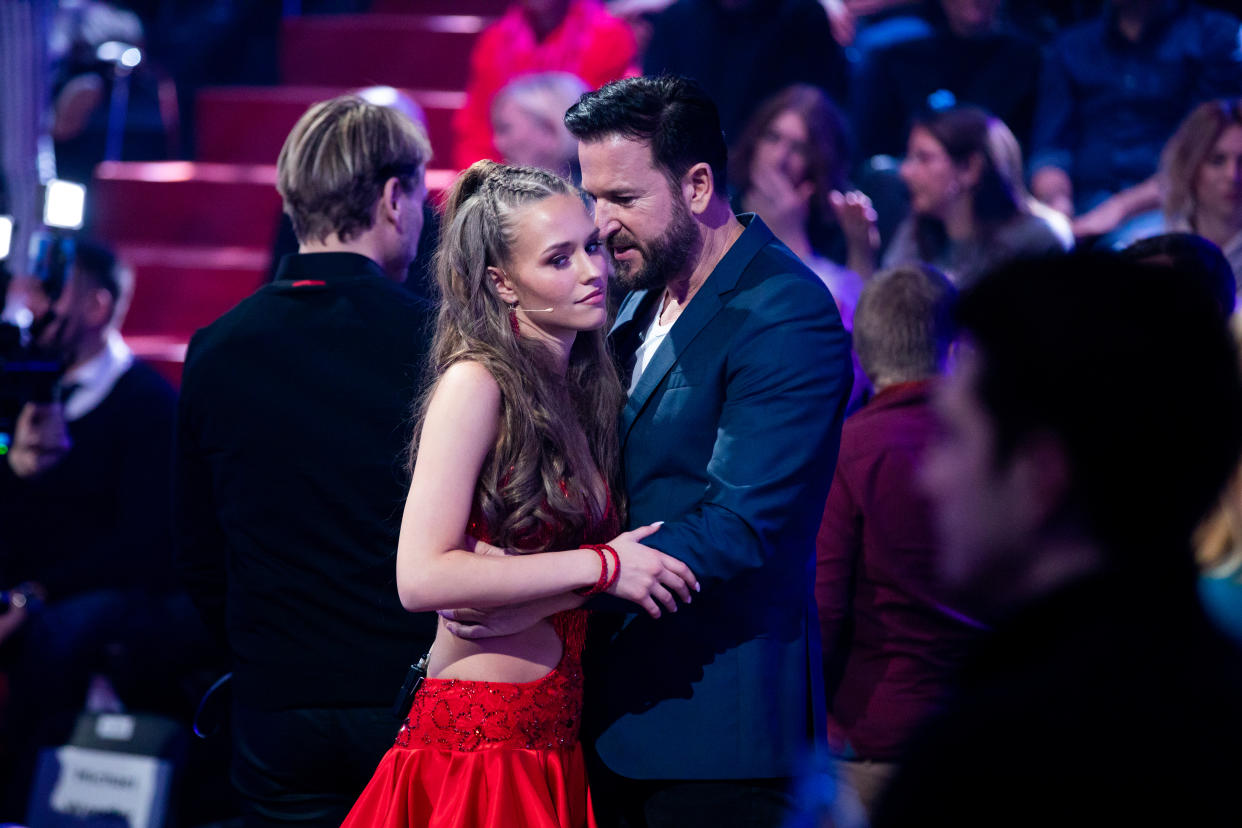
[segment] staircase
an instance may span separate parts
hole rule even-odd
[[[503,12],[506,0],[376,0],[369,14],[289,17],[282,22],[280,41],[281,85],[266,87],[220,87],[201,90],[195,103],[197,160],[163,162],[105,162],[97,167],[91,191],[96,233],[135,271],[135,293],[122,332],[137,354],[178,385],[189,337],[257,289],[266,277],[281,207],[274,185],[276,157],[292,125],[311,104],[363,86],[382,84],[403,89],[425,109],[434,155],[427,182],[434,197],[448,187],[456,171],[447,168],[451,154],[451,118],[463,104],[469,51],[479,32]]]

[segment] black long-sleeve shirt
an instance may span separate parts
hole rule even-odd
[[[398,601],[395,577],[396,544],[408,478],[404,470],[412,405],[422,376],[431,317],[429,305],[387,279],[376,263],[355,254],[322,253],[286,256],[277,281],[266,286],[193,338],[186,360],[178,419],[176,508],[180,574],[212,629],[226,635],[233,657],[237,699],[251,706],[266,709],[385,706],[392,700],[409,664],[425,651],[434,633],[434,615],[406,613]]]

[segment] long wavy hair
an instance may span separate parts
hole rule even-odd
[[[1195,220],[1196,198],[1195,190],[1200,169],[1207,160],[1220,136],[1231,126],[1242,126],[1242,98],[1206,101],[1191,111],[1165,146],[1161,159],[1161,175],[1163,187],[1163,211],[1167,219],[1172,220],[1182,216],[1188,218],[1193,226]]]
[[[762,103],[748,123],[730,156],[730,175],[739,197],[744,197],[751,186],[751,166],[759,143],[773,122],[787,111],[797,114],[807,130],[807,180],[813,181],[814,189],[809,207],[807,234],[817,253],[827,255],[837,229],[835,215],[828,199],[833,190],[845,191],[849,185],[850,149],[849,136],[844,117],[822,90],[808,84],[795,84],[784,89]]]
[[[974,155],[980,157],[982,164],[980,180],[971,193],[972,209],[980,239],[987,244],[998,230],[1017,215],[1031,213],[1030,197],[1024,183],[1021,151],[1016,139],[1004,122],[975,106],[958,106],[924,112],[915,118],[912,128],[923,128],[939,142],[955,165],[964,167]],[[934,261],[949,243],[943,222],[933,216],[915,215],[916,238],[920,259]]]
[[[608,507],[608,491],[618,493],[614,509],[621,511],[617,416],[623,401],[622,389],[601,330],[578,333],[563,377],[556,368],[547,345],[515,333],[510,320],[510,309],[500,297],[487,268],[507,268],[516,239],[516,219],[523,208],[559,193],[581,197],[569,182],[543,170],[479,161],[462,173],[447,197],[435,267],[440,303],[429,368],[431,382],[417,409],[409,462],[412,471],[428,404],[437,379],[454,363],[469,360],[485,365],[501,389],[500,430],[480,474],[475,493],[476,511],[493,543],[537,552],[567,542],[577,543],[584,533],[602,522]],[[601,492],[596,476],[597,470],[607,489]]]

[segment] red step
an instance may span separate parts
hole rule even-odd
[[[196,102],[197,155],[201,161],[255,164],[274,164],[289,132],[300,117],[312,104],[351,91],[346,87],[300,86],[275,86],[271,87],[218,87],[199,90]],[[447,164],[451,156],[452,136],[451,121],[454,112],[464,104],[464,93],[443,91],[402,89],[420,105],[426,114],[429,137],[438,162]]]
[[[118,256],[132,267],[135,278],[134,295],[123,326],[124,335],[165,335],[187,341],[196,330],[209,324],[265,283],[271,251],[240,248],[188,248],[151,245],[118,249]]]
[[[368,10],[373,13],[396,14],[466,14],[498,17],[503,14],[511,0],[374,0]]]
[[[275,189],[275,167],[270,165],[244,165],[185,162],[103,162],[97,167],[91,191],[92,227],[102,240],[118,245],[157,243],[177,245],[243,247],[262,250],[271,249],[282,203]]]
[[[188,340],[175,337],[159,335],[126,336],[126,341],[137,357],[147,362],[175,387],[180,386]]]
[[[380,84],[409,88],[461,90],[465,88],[468,73],[470,49],[478,35],[494,18],[475,15],[366,14],[362,15],[313,15],[283,18],[280,40],[281,79],[285,84],[359,87]]]

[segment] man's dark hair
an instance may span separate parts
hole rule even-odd
[[[883,379],[889,382],[908,382],[927,378],[939,372],[952,337],[952,307],[958,293],[944,274],[930,265],[910,264],[883,271],[870,280],[861,295],[854,316],[854,346],[864,371],[873,384]]]
[[[1132,261],[1170,268],[1179,279],[1191,280],[1201,289],[1210,294],[1226,318],[1233,313],[1236,301],[1236,279],[1228,260],[1217,246],[1203,237],[1190,233],[1167,233],[1138,241],[1123,250],[1122,256]]]
[[[590,142],[615,135],[642,141],[650,145],[655,162],[675,185],[695,163],[706,162],[711,166],[715,191],[720,197],[727,198],[727,150],[716,104],[697,82],[683,77],[666,75],[655,77],[631,77],[611,82],[598,90],[584,94],[565,114],[565,124],[572,135],[580,141]]]
[[[1237,354],[1214,303],[1202,289],[1171,289],[1167,272],[1104,254],[1092,253],[1018,262],[991,273],[961,296],[956,320],[982,358],[975,391],[995,425],[997,462],[1004,462],[1028,437],[1049,433],[1062,444],[1070,462],[1072,479],[1067,514],[1078,514],[1117,570],[1145,576],[1192,575],[1189,536],[1208,509],[1215,503],[1242,450],[1242,382]]]
[[[123,292],[118,262],[112,251],[100,244],[80,237],[74,243],[73,263],[81,273],[92,279],[94,284],[108,292],[112,297],[114,302],[120,300]]]

